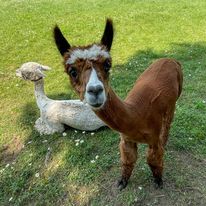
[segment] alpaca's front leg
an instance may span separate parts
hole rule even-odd
[[[154,183],[155,183],[157,187],[162,188],[163,186],[162,176],[163,170],[163,161],[164,149],[162,145],[160,144],[159,144],[151,146],[150,144],[147,154],[147,162],[150,167],[151,170],[153,174],[154,179]]]
[[[118,182],[118,188],[121,190],[125,188],[127,186],[128,182],[129,179],[131,175],[135,164],[137,159],[137,144],[135,143],[124,140],[124,138],[122,135],[120,143],[120,148],[122,172],[122,176],[120,180]]]

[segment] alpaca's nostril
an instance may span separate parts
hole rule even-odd
[[[93,85],[89,86],[88,90],[87,91],[89,94],[97,96],[103,92],[103,87],[101,85],[91,86]]]

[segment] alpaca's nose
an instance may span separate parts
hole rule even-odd
[[[87,92],[91,95],[97,96],[101,94],[103,91],[103,87],[100,85],[96,85],[94,86],[92,85],[88,87]]]

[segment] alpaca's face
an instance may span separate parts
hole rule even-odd
[[[54,30],[54,35],[56,44],[60,52],[64,57],[64,64],[66,73],[69,75],[71,84],[75,90],[79,95],[81,100],[83,100],[87,103],[94,109],[98,109],[102,107],[106,101],[109,87],[108,83],[109,77],[109,71],[111,67],[111,57],[109,53],[112,44],[113,34],[113,28],[111,20],[107,20],[107,22],[103,36],[100,44],[94,44],[84,47],[71,47],[67,41],[63,36],[61,32],[57,26]]]
[[[46,71],[51,69],[47,66],[41,65],[37,63],[33,62],[26,62],[28,63],[24,63],[17,71],[16,69],[16,75],[21,78],[25,80],[36,81],[40,80],[41,79],[46,76],[43,73],[43,71]]]
[[[109,69],[111,68],[111,59],[110,55],[108,51],[105,47],[101,45],[94,44],[87,47],[79,47],[71,48],[65,56],[64,60],[65,70],[70,77],[70,81],[72,85],[75,90],[79,95],[81,100],[83,100],[88,103],[91,107],[96,108],[103,106],[106,101],[108,90]]]

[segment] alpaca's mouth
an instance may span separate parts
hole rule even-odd
[[[32,80],[30,81],[36,82],[44,78],[42,77],[38,77],[40,78]]]
[[[102,104],[96,103],[98,104],[90,104],[91,107],[95,109],[99,109],[104,105]]]
[[[86,91],[85,98],[85,102],[87,102],[87,104],[91,107],[93,108],[91,109],[100,109],[104,104],[106,100],[105,92],[104,91],[100,94],[91,94],[87,92]]]
[[[20,70],[21,69],[17,69],[16,72],[16,76],[22,78],[23,78],[22,75],[22,74]]]
[[[87,95],[85,98],[85,99],[87,103],[88,104],[92,107],[97,109],[98,108],[102,107],[104,105],[105,101],[105,95],[102,94],[101,96]]]

